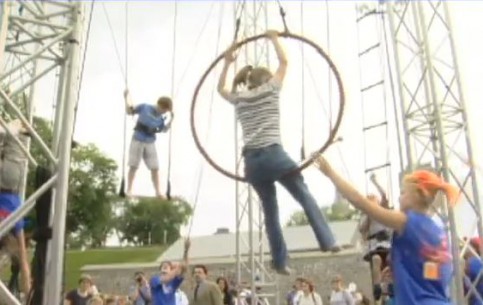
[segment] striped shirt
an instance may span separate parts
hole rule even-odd
[[[268,82],[252,90],[236,93],[231,96],[229,100],[235,105],[236,116],[242,127],[245,149],[253,149],[266,147],[275,144],[281,144],[280,127],[280,119],[279,98],[282,85],[273,79]]]

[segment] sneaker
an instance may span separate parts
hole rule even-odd
[[[343,249],[339,246],[337,245],[332,247],[328,250],[333,253],[337,253],[341,251]]]
[[[292,274],[292,270],[289,267],[285,266],[285,267],[278,269],[275,270],[277,274],[286,276],[290,276]]]
[[[291,274],[292,272],[292,271],[289,267],[285,266],[280,268],[275,267],[272,260],[271,264],[271,268],[278,274],[281,275],[285,275],[287,276]]]

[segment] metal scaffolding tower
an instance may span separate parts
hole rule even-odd
[[[244,280],[244,275],[249,276],[250,289],[255,297],[251,297],[251,304],[256,305],[258,298],[274,298],[272,303],[279,304],[278,299],[276,276],[270,273],[265,263],[263,240],[264,240],[264,218],[258,197],[253,189],[247,183],[236,181],[236,264],[237,284],[240,285]],[[235,20],[239,20],[239,29],[238,40],[264,33],[267,29],[268,19],[267,8],[269,3],[262,1],[243,1],[234,2]],[[241,49],[234,67],[239,67],[249,64],[254,66],[261,65],[269,67],[269,47],[267,41],[263,39],[252,43]],[[239,129],[238,123],[235,123],[235,149],[236,171],[238,175],[244,176],[241,155],[243,143]],[[248,241],[243,237],[241,233],[248,224]],[[243,256],[243,251],[248,247],[248,261]],[[262,288],[261,292],[255,293],[258,287]]]
[[[472,152],[471,138],[469,133],[463,92],[460,79],[448,7],[446,1],[380,1],[376,8],[378,12],[388,16],[383,27],[391,34],[386,36],[390,45],[387,57],[395,72],[387,77],[394,76],[400,126],[399,140],[402,145],[402,170],[410,170],[420,167],[430,166],[442,174],[445,179],[460,187],[463,195],[461,205],[469,205],[474,213],[474,220],[479,236],[482,236],[481,213]],[[438,205],[437,211],[445,224],[451,241],[454,269],[454,288],[452,297],[456,304],[464,304],[463,273],[460,262],[461,254],[459,249],[461,241],[456,223],[454,210],[448,207],[446,203],[442,202]]]
[[[66,216],[71,147],[74,124],[75,110],[78,98],[81,55],[83,48],[84,3],[79,2],[27,1],[3,1],[1,5],[0,52],[1,73],[0,102],[3,110],[0,125],[6,129],[8,121],[18,118],[28,127],[32,140],[39,144],[53,172],[52,178],[37,190],[23,203],[22,207],[0,224],[0,236],[4,236],[14,225],[32,209],[36,201],[46,190],[53,188],[51,224],[53,235],[50,241],[46,265],[46,283],[43,304],[60,304],[62,291],[61,283],[63,274],[65,223]],[[35,88],[39,81],[48,81],[54,72],[58,72],[58,82],[55,107],[54,134],[51,144],[41,137],[32,124],[35,109],[45,97],[35,93]],[[0,299],[8,304],[16,305],[20,303],[0,281]],[[33,156],[27,153],[31,168],[37,167],[38,163]],[[24,151],[28,152],[28,146],[22,145]]]

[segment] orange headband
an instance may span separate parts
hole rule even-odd
[[[426,196],[430,197],[434,197],[437,191],[443,191],[445,194],[450,205],[453,206],[457,203],[459,195],[459,190],[452,185],[446,182],[439,176],[429,171],[425,170],[417,170],[410,174],[405,176],[404,182],[413,184]]]

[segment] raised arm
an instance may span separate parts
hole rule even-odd
[[[125,105],[126,109],[126,113],[130,115],[132,115],[135,113],[134,106],[132,102],[130,94],[128,89],[127,88],[124,92]]]
[[[282,83],[285,77],[288,62],[287,59],[285,52],[279,41],[277,32],[272,30],[270,30],[266,32],[266,34],[267,38],[271,41],[275,49],[279,63],[279,64],[278,68],[273,77],[274,79],[280,83]]]
[[[360,193],[350,184],[341,177],[340,177],[338,173],[334,171],[324,157],[320,156],[316,159],[315,163],[321,172],[329,178],[343,197],[347,198],[348,201],[357,208],[361,210],[374,220],[389,227],[394,229],[399,232],[402,232],[406,223],[407,219],[406,215],[399,211],[395,211],[384,208],[379,205],[372,202]]]
[[[17,237],[18,245],[19,245],[18,249],[19,255],[20,267],[22,278],[22,285],[24,293],[28,294],[30,290],[31,286],[31,275],[26,246],[24,230],[23,229],[18,232]]]
[[[384,206],[388,206],[389,203],[387,197],[385,190],[382,187],[377,180],[375,173],[370,176],[371,183],[372,182],[378,191],[381,197],[381,204]]]
[[[184,276],[186,273],[188,269],[189,263],[189,249],[191,245],[190,238],[186,239],[184,245],[183,257],[183,261],[180,265],[179,268],[179,275]]]
[[[235,58],[235,57],[234,53],[236,44],[232,44],[225,52],[224,59],[225,59],[222,71],[220,75],[220,76],[217,88],[218,93],[227,101],[231,101],[231,95],[230,91],[226,88],[226,80],[228,71],[232,62],[234,62]]]

